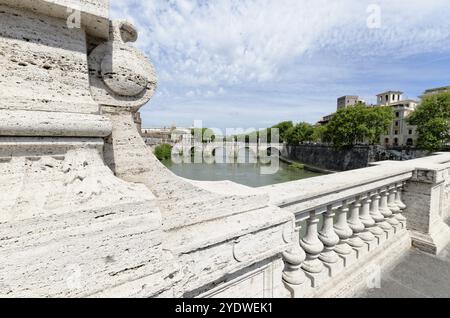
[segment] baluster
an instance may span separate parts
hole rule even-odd
[[[394,214],[400,211],[400,209],[396,202],[396,197],[398,192],[397,190],[397,186],[395,185],[389,187],[388,206],[389,208],[393,213]]]
[[[300,298],[299,291],[300,293],[299,287],[304,284],[306,278],[304,272],[301,267],[306,257],[305,251],[301,248],[300,243],[300,239],[301,225],[298,225],[295,230],[294,235],[294,240],[293,245],[291,249],[283,253],[283,257],[285,265],[282,277],[285,284],[288,289],[292,294],[294,298]]]
[[[354,233],[348,241],[348,243],[357,253],[358,259],[362,254],[365,245],[363,241],[358,235],[365,230],[364,224],[360,221],[360,210],[361,206],[360,202],[360,198],[359,196],[355,198],[355,200],[350,206],[350,216],[348,220],[348,224]]]
[[[334,221],[335,211],[332,206],[328,206],[327,211],[324,215],[324,223],[322,229],[319,233],[319,237],[324,245],[324,251],[320,254],[319,258],[329,270],[330,276],[334,276],[338,269],[340,259],[334,250],[336,245],[339,243],[339,236],[335,232],[333,225]]]
[[[404,183],[398,183],[396,186],[397,190],[395,198],[395,202],[400,211],[399,212],[395,214],[396,219],[400,222],[403,228],[406,228],[406,222],[407,220],[402,213],[406,208],[407,207],[402,200],[402,194],[404,186]]]
[[[375,220],[371,217],[370,212],[370,207],[372,202],[370,192],[362,200],[362,206],[360,210],[360,220],[364,226],[365,229],[358,236],[368,245],[369,251],[375,247],[375,238],[374,234],[369,230],[375,226]]]
[[[302,267],[305,271],[307,275],[311,278],[312,282],[312,287],[318,287],[318,279],[324,268],[323,263],[318,259],[320,255],[324,248],[323,244],[319,238],[318,233],[318,228],[319,218],[317,215],[316,211],[312,211],[308,220],[307,221],[307,231],[306,236],[302,239],[300,243],[301,247],[305,250],[306,254],[306,260],[303,262]]]
[[[347,221],[347,217],[349,212],[348,204],[347,201],[343,201],[342,205],[337,212],[338,216],[336,224],[334,226],[335,233],[337,234],[341,241],[335,246],[335,251],[344,261],[344,266],[349,266],[352,261],[354,261],[353,257],[354,253],[353,249],[352,249],[348,243],[348,239],[352,236],[353,232],[349,226]]]
[[[400,182],[402,183],[398,183],[397,186],[396,203],[398,207],[402,210],[406,209],[407,206],[406,205],[402,200],[402,194],[404,187],[406,183],[404,182]]]
[[[389,189],[390,188],[386,187],[381,189],[381,195],[380,206],[379,208],[382,215],[384,216],[385,220],[385,225],[383,229],[386,233],[386,237],[389,238],[394,235],[395,231],[394,223],[399,224],[397,223],[393,222],[391,218],[393,215],[392,211],[389,209],[388,204]],[[386,224],[387,224],[391,227],[388,229]]]
[[[391,210],[389,209],[388,204],[389,189],[386,186],[384,189],[383,187],[380,191],[381,198],[379,208],[380,213],[384,216],[385,220],[390,224],[389,219],[392,215],[393,214]]]
[[[395,200],[397,191],[396,186],[390,186],[387,191],[388,195],[388,209],[392,212],[390,217],[386,220],[396,229],[403,227],[402,226],[395,216],[397,213],[401,212],[400,208],[397,206]]]
[[[388,232],[392,230],[392,226],[388,223],[386,222],[385,218],[381,212],[380,211],[380,201],[382,197],[380,195],[380,191],[376,190],[378,191],[375,191],[372,197],[372,201],[370,209],[370,214],[375,221],[376,222],[376,226],[370,229],[373,234],[378,238],[379,244],[381,243],[383,239],[382,239],[385,232]],[[387,237],[385,236],[384,236],[385,239]]]

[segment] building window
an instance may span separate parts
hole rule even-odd
[[[414,139],[411,138],[407,139],[407,146],[413,146],[414,142],[413,144],[413,140]]]
[[[399,126],[399,122],[397,120],[395,123],[396,128],[397,127]]]
[[[398,144],[398,138],[395,138],[394,141],[394,145],[397,146]]]
[[[398,135],[398,130],[395,130],[395,135]]]
[[[413,134],[413,130],[409,130],[409,135],[412,135]]]
[[[400,117],[400,113],[398,112],[396,112],[396,117],[399,118]]]
[[[389,144],[389,138],[386,138],[385,140],[385,144]]]

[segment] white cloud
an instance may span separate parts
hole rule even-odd
[[[160,83],[158,89],[163,92],[154,97],[160,104],[176,103],[196,106],[197,99],[217,100],[217,108],[244,104],[239,100],[242,90],[254,98],[248,101],[249,105],[260,97],[278,97],[277,102],[293,108],[296,103],[284,100],[282,96],[287,95],[297,99],[301,95],[291,93],[301,89],[315,93],[326,88],[328,94],[343,94],[356,92],[339,91],[346,81],[350,81],[368,69],[384,68],[392,73],[406,68],[395,65],[396,61],[420,54],[450,53],[450,1],[444,0],[212,0],[113,0],[111,15],[115,18],[124,18],[132,21],[139,28],[139,39],[137,45],[144,50],[156,66]],[[367,27],[367,7],[371,4],[378,4],[381,8],[381,29],[371,29]],[[323,110],[334,107],[334,96]],[[177,118],[183,113],[178,111]]]
[[[211,1],[199,0],[163,0],[147,1],[124,0],[113,2],[113,15],[131,18],[139,26],[141,37],[139,44],[164,69],[163,80],[195,86],[229,84],[253,81],[262,82],[280,78],[280,71],[307,53],[316,54],[325,48],[343,54],[354,54],[370,56],[390,53],[394,51],[401,56],[442,48],[448,49],[450,43],[441,43],[449,38],[450,24],[448,17],[450,2],[446,0],[425,1],[419,0],[390,0],[372,1],[350,0],[337,1],[331,0],[218,0]],[[367,28],[367,6],[374,2],[380,4],[382,15],[382,28],[373,30]]]

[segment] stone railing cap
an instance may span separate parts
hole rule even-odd
[[[0,4],[4,4],[13,7],[27,9],[37,13],[53,17],[67,19],[73,14],[74,10],[80,11],[80,18],[81,26],[84,27],[87,33],[93,36],[104,39],[108,39],[109,35],[109,0],[0,0]]]

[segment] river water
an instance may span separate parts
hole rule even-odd
[[[262,174],[260,169],[264,166],[270,166],[259,163],[216,163],[212,164],[204,163],[197,164],[189,163],[176,164],[171,161],[166,161],[162,163],[173,172],[179,176],[189,179],[203,181],[219,181],[228,180],[251,187],[258,187],[281,183],[319,176],[321,174],[301,169],[295,168],[283,162],[279,161],[279,168],[277,172],[273,174]]]

